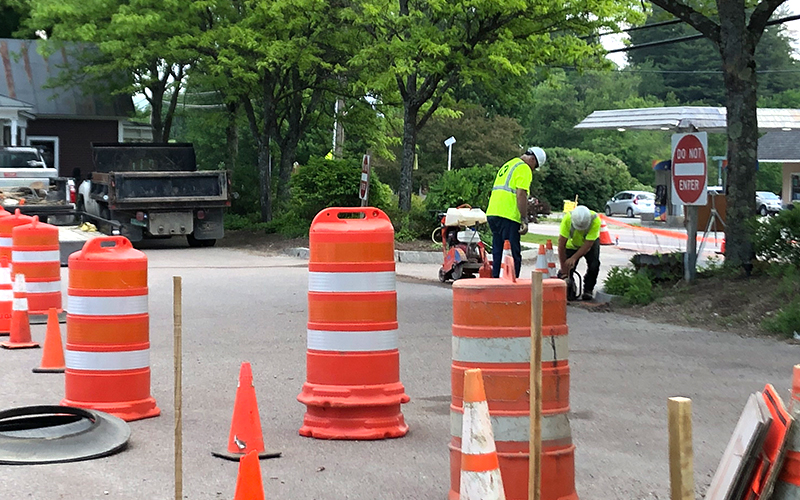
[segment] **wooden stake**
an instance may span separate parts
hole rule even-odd
[[[692,423],[691,408],[691,400],[683,397],[673,397],[668,400],[669,452],[670,477],[671,489],[671,500],[695,500],[693,472]]]
[[[173,311],[174,333],[174,394],[175,416],[175,431],[174,446],[175,460],[174,464],[175,468],[175,500],[183,500],[182,467],[182,278],[179,276],[173,276]]]
[[[542,326],[543,304],[543,276],[541,272],[533,271],[531,277],[532,286],[531,315],[531,348],[530,371],[530,425],[529,458],[529,477],[528,500],[539,500],[541,493],[541,425],[542,403]]]

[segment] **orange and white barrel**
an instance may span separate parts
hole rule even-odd
[[[6,336],[10,334],[11,321],[13,306],[13,285],[11,279],[11,271],[10,262],[4,258],[0,258],[0,336]]]
[[[399,406],[409,400],[400,381],[393,227],[387,215],[375,208],[329,208],[322,211],[313,220],[309,235],[310,258],[309,274],[306,381],[298,398],[307,408],[300,434],[304,436],[325,439],[379,439],[404,436],[408,430]]]
[[[771,499],[776,500],[795,500],[800,498],[800,425],[798,421],[800,417],[800,364],[793,367],[793,374],[789,412],[795,421],[791,427],[787,436],[785,456]]]
[[[18,226],[28,224],[33,221],[33,217],[21,214],[20,210],[16,209],[13,215],[3,211],[6,215],[0,214],[0,260],[4,257],[11,263],[13,261],[12,256],[12,245],[13,247],[12,233],[13,229]]]
[[[32,221],[28,224],[17,226],[12,229],[12,273],[25,275],[27,287],[29,314],[46,314],[52,307],[58,311],[62,309],[60,250],[58,227],[40,222],[38,216],[34,216]]]
[[[133,248],[129,240],[121,236],[95,238],[88,241],[81,251],[72,254],[69,259],[69,282],[67,306],[67,328],[65,358],[66,367],[65,376],[66,385],[65,398],[60,404],[104,411],[129,421],[158,416],[160,411],[150,393],[150,368],[147,259],[145,254]]]
[[[528,494],[530,407],[529,391],[530,366],[531,280],[496,280],[480,278],[455,282],[453,286],[453,305],[451,386],[452,390],[450,459],[451,481],[449,500],[459,499],[464,372],[468,369],[479,368],[482,372],[506,498],[510,500],[527,500]],[[566,282],[558,279],[545,279],[543,283],[542,416],[541,499],[546,500],[577,500],[574,484],[574,448],[568,416],[569,402],[568,330],[566,322]]]

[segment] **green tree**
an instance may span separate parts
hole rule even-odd
[[[726,264],[733,266],[743,266],[747,273],[752,267],[753,252],[752,231],[746,222],[752,215],[752,207],[755,194],[758,138],[757,105],[757,62],[755,54],[769,19],[785,0],[764,0],[746,4],[745,0],[731,1],[718,1],[716,11],[707,15],[684,2],[676,0],[650,0],[656,5],[671,13],[694,28],[711,41],[720,54],[726,94],[728,153],[728,203],[726,237]]]
[[[443,104],[447,104],[453,88],[460,84],[478,80],[493,80],[504,74],[524,74],[537,64],[560,63],[575,64],[600,55],[598,47],[587,44],[579,35],[590,34],[603,27],[613,27],[630,15],[633,1],[583,0],[566,4],[560,1],[476,0],[469,3],[397,0],[361,0],[353,2],[352,17],[354,23],[373,37],[355,60],[369,69],[374,76],[372,85],[386,103],[398,96],[403,106],[403,143],[399,195],[400,208],[410,210],[413,167],[418,133]]]
[[[627,55],[628,61],[641,76],[641,92],[645,95],[653,95],[664,101],[672,93],[679,104],[699,104],[717,106],[725,106],[726,94],[722,73],[722,62],[714,43],[706,37],[685,42],[653,46],[629,51]],[[777,25],[765,29],[756,49],[755,56],[758,65],[760,97],[766,98],[796,87],[793,71],[797,69],[797,62],[792,56],[791,39],[785,26]],[[632,31],[630,37],[633,46],[697,34],[697,30],[684,23],[680,23]],[[655,6],[645,25],[671,20],[674,15]],[[702,11],[712,10],[708,2],[685,2]]]
[[[64,72],[58,86],[82,84],[91,89],[98,81],[123,79],[127,84],[120,92],[145,95],[151,111],[150,120],[154,142],[167,142],[170,136],[173,117],[187,70],[196,59],[198,53],[185,41],[196,33],[202,21],[202,12],[196,2],[187,3],[180,0],[114,0],[105,2],[74,0],[30,0],[31,15],[27,22],[28,29],[45,30],[51,42],[45,50],[52,51],[67,47],[72,48],[70,56],[78,62],[71,71]]]

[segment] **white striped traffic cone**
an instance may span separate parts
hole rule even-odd
[[[546,257],[548,268],[548,278],[557,278],[557,266],[551,238],[546,241]]]
[[[3,348],[11,349],[34,348],[38,348],[40,344],[32,342],[28,312],[27,295],[24,275],[18,273],[15,277],[13,293],[14,294],[10,332],[10,337],[8,341],[0,343]]]
[[[482,375],[480,369],[470,369],[465,372],[463,399],[462,440],[461,451],[460,500],[505,500],[505,496],[494,439]]]
[[[501,263],[500,274],[499,278],[516,278],[516,270],[512,252],[511,253],[510,241],[505,239]]]
[[[550,271],[549,271],[547,262],[545,245],[540,244],[536,262],[535,271],[541,272],[548,276]]]

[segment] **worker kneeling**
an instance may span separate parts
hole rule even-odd
[[[569,277],[582,257],[586,257],[587,271],[584,276],[582,300],[593,300],[593,294],[600,268],[600,251],[599,236],[602,222],[599,216],[585,206],[579,204],[574,210],[565,214],[560,225],[560,233],[558,243],[558,250],[560,265],[559,277]]]

